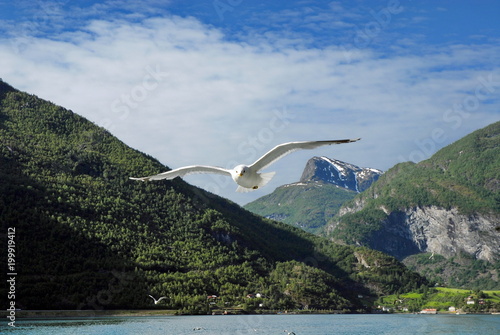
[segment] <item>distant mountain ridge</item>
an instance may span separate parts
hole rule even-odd
[[[383,172],[381,170],[370,168],[362,168],[355,165],[338,160],[329,158],[324,156],[322,157],[312,157],[307,163],[299,182],[321,181],[321,182],[333,184],[358,193],[365,190],[375,181],[376,181]]]
[[[246,205],[246,208],[258,214],[297,226],[309,231],[326,234],[335,242],[366,246],[384,252],[404,261],[406,265],[440,284],[457,287],[481,289],[499,289],[500,269],[500,121],[472,133],[439,151],[430,158],[417,164],[408,162],[398,164],[383,174],[378,174],[375,169],[361,169],[351,164],[324,157],[315,157],[308,161],[300,182],[279,187],[272,193]],[[355,174],[362,175],[367,171],[376,173],[368,179],[369,187]]]
[[[243,207],[249,210],[267,218],[287,223],[310,232],[317,232],[325,226],[338,211],[342,204],[370,186],[383,172],[379,170],[370,168],[361,168],[353,164],[325,157],[312,157],[306,164],[299,182],[283,185],[271,193],[256,200]]]

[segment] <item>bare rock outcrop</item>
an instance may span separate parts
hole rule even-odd
[[[497,223],[495,217],[489,217],[482,215],[462,215],[456,208],[446,209],[433,206],[422,208],[418,207],[410,208],[403,211],[391,212],[387,217],[382,228],[374,233],[369,244],[372,248],[383,251],[400,259],[415,253],[426,252],[436,253],[448,258],[452,257],[461,251],[475,256],[475,258],[492,262],[500,256],[500,234],[496,229]]]

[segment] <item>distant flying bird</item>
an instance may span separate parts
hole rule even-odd
[[[159,303],[161,300],[166,299],[166,297],[164,296],[159,298],[158,300],[156,299],[151,295],[148,296],[151,297],[154,301],[154,303],[155,305]]]
[[[284,156],[301,149],[313,149],[325,145],[349,143],[360,140],[360,138],[355,139],[332,140],[318,141],[314,141],[292,142],[281,144],[275,147],[265,154],[252,164],[248,166],[244,165],[239,165],[231,170],[220,167],[199,165],[188,166],[179,168],[155,175],[138,178],[130,177],[130,179],[143,181],[167,179],[173,179],[177,177],[182,177],[189,174],[210,173],[226,175],[231,177],[239,185],[236,192],[248,192],[264,186],[273,178],[275,172],[259,173],[259,171],[269,166]]]

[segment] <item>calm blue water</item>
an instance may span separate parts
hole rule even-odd
[[[46,335],[61,334],[80,334],[119,335],[136,334],[146,335],[187,334],[214,335],[229,334],[233,335],[254,334],[279,335],[286,334],[283,330],[293,331],[296,335],[357,334],[493,334],[500,334],[500,315],[494,315],[246,315],[244,316],[176,316],[154,317],[108,317],[89,319],[25,320],[16,321],[16,328],[9,327],[5,321],[0,327],[0,334]]]

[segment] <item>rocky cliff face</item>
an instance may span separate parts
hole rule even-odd
[[[376,181],[383,172],[379,170],[371,168],[362,168],[352,164],[325,157],[312,157],[307,163],[300,180],[301,182],[320,181],[336,185],[359,193],[366,189],[375,181]]]
[[[495,218],[482,215],[462,215],[455,207],[449,210],[432,206],[423,208],[417,207],[389,213],[381,229],[374,233],[369,243],[372,248],[383,251],[400,259],[416,253],[424,252],[435,253],[450,258],[462,252],[472,255],[477,259],[493,262],[498,259],[500,252],[500,233],[496,230],[497,222]]]

